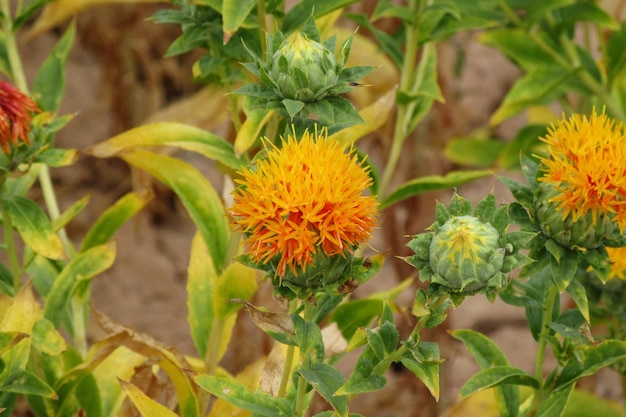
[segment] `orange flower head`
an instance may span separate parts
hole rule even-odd
[[[551,186],[558,191],[549,201],[554,202],[565,220],[569,215],[574,223],[584,216],[590,216],[591,225],[595,225],[607,220],[607,216],[618,225],[621,233],[626,229],[626,138],[621,124],[603,114],[597,115],[594,110],[590,117],[574,115],[567,120],[559,121],[556,128],[552,127],[543,141],[548,145],[549,157],[540,159],[546,172],[538,180]]]
[[[375,198],[363,194],[372,182],[367,170],[351,151],[346,153],[339,143],[326,137],[325,129],[320,134],[305,132],[299,140],[292,135],[283,141],[280,148],[273,145],[267,149],[267,158],[257,163],[256,170],[242,169],[240,186],[234,193],[234,204],[230,211],[238,228],[246,234],[247,252],[253,262],[266,264],[272,261],[276,262],[276,275],[282,279],[288,268],[296,276],[308,266],[313,264],[318,255],[333,256],[351,254],[356,247],[369,239],[377,217],[377,203]]]
[[[32,114],[40,111],[35,102],[12,85],[4,81],[0,81],[0,143],[5,154],[9,154],[11,151],[9,143],[17,146],[20,140],[28,144],[29,142],[28,135],[32,118]]]
[[[626,281],[626,247],[612,248],[614,247],[606,247],[609,256],[610,264],[610,271],[608,277],[610,279],[620,279]]]

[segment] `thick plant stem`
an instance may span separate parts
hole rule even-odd
[[[543,382],[544,378],[543,373],[543,368],[547,345],[547,337],[550,330],[549,323],[551,324],[554,305],[554,303],[558,295],[558,290],[556,286],[552,284],[546,295],[542,318],[542,327],[539,336],[538,345],[535,363],[535,368],[534,372],[536,380],[540,382],[541,386],[535,390],[532,404],[529,416],[531,417],[535,415],[543,399],[544,394],[543,387]]]

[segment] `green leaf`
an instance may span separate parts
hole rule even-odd
[[[382,300],[366,298],[364,299],[353,300],[340,305],[334,312],[330,320],[336,322],[342,334],[347,340],[351,339],[357,329],[361,327],[368,327],[378,315],[382,312],[383,304]]]
[[[43,164],[36,163],[31,165],[27,171],[21,175],[15,177],[11,176],[7,177],[5,181],[4,192],[6,195],[11,194],[24,197],[26,194],[37,180]]]
[[[332,134],[340,129],[345,127],[363,123],[364,121],[352,103],[343,97],[339,96],[328,96],[322,100],[306,104],[305,109],[318,116],[327,123],[331,125],[330,133]]]
[[[483,369],[471,377],[461,389],[459,395],[462,398],[484,389],[506,385],[518,385],[529,386],[538,389],[541,383],[520,369],[507,366],[497,366]]]
[[[300,27],[312,16],[317,18],[349,5],[357,2],[359,0],[303,0],[290,9],[288,13],[285,16],[283,26],[283,32],[287,34],[296,30]]]
[[[26,370],[20,370],[9,374],[0,386],[0,392],[8,392],[29,395],[35,395],[41,397],[53,399],[57,399],[58,397],[55,391],[47,384],[36,375]]]
[[[607,62],[608,84],[610,87],[617,78],[622,74],[626,65],[626,48],[622,48],[625,43],[626,45],[626,22],[623,22],[619,31],[611,33],[611,35],[607,45]]]
[[[301,101],[297,100],[289,99],[283,99],[282,102],[290,117],[291,118],[296,117],[305,106],[305,103]],[[328,117],[332,118],[332,114]]]
[[[562,417],[574,388],[573,384],[566,389],[556,392],[552,392],[546,399],[542,401],[536,415],[538,417]]]
[[[564,255],[559,261],[552,257],[551,262],[552,280],[558,288],[560,292],[564,291],[567,289],[574,278],[578,269],[580,260],[579,255],[570,250],[564,251]]]
[[[291,314],[291,319],[294,326],[296,344],[300,351],[302,356],[312,357],[312,361],[315,363],[321,363],[324,358],[324,344],[321,331],[318,325],[315,323],[305,320],[297,314]]]
[[[271,396],[262,392],[251,392],[242,384],[234,380],[226,378],[221,378],[204,374],[194,377],[194,380],[199,387],[219,398],[237,406],[263,416],[281,416],[288,417],[292,415],[292,411],[286,399]]]
[[[254,0],[242,0],[238,1],[229,1],[223,2],[222,9],[223,30],[225,38],[228,39],[233,33],[237,31],[250,13],[257,2]]]
[[[344,378],[342,373],[338,370],[329,365],[322,363],[314,363],[309,368],[301,369],[297,371],[333,408],[340,415],[345,415],[348,410],[348,397],[344,395],[335,395],[335,393],[344,383]]]
[[[178,415],[166,407],[158,403],[149,397],[138,388],[126,381],[120,380],[120,383],[129,398],[143,417],[177,417]]]
[[[522,111],[532,106],[543,104],[549,104],[562,93],[564,83],[576,74],[580,69],[575,67],[567,70],[554,66],[544,66],[535,68],[525,76],[516,81],[512,88],[508,91],[504,99],[489,121],[492,126],[497,125],[510,118]]]
[[[456,138],[447,141],[444,153],[447,158],[452,162],[461,165],[482,168],[492,167],[496,164],[501,153],[507,146],[507,144],[498,140],[463,138]]]
[[[127,131],[87,149],[86,153],[102,158],[115,156],[123,151],[138,147],[169,146],[196,152],[212,160],[216,160],[228,167],[235,170],[239,169],[243,163],[235,154],[233,146],[222,138],[207,131],[186,124],[170,122],[157,122],[135,128]]]
[[[89,194],[75,201],[72,205],[60,214],[60,216],[53,221],[52,225],[55,232],[58,232],[65,227],[79,214],[83,211],[89,202],[91,194]]]
[[[436,400],[438,400],[440,391],[439,384],[439,366],[441,362],[439,352],[439,348],[436,343],[428,342],[421,342],[415,347],[411,347],[408,351],[400,360],[403,365],[417,376],[425,385]]]
[[[188,314],[187,318],[189,325],[193,342],[200,357],[206,357],[207,344],[211,335],[211,331],[215,318],[214,295],[216,283],[218,276],[203,239],[199,233],[196,233],[192,242],[186,289],[188,296],[187,302]]]
[[[84,252],[89,249],[101,244],[108,242],[118,229],[145,206],[153,197],[153,193],[147,190],[137,192],[130,192],[118,200],[101,215],[92,226],[87,233],[82,243],[80,252]]]
[[[54,232],[52,225],[41,208],[36,203],[29,199],[15,195],[11,196],[5,196],[2,200],[2,204],[5,211],[10,217],[15,227],[19,232],[25,243],[33,250],[43,256],[52,259],[61,260],[66,258],[64,248],[61,240]]]
[[[509,362],[504,354],[498,346],[490,339],[486,336],[473,330],[460,329],[448,332],[454,337],[464,343],[470,354],[474,357],[481,369],[484,369],[496,366],[509,366]]]
[[[175,192],[182,202],[204,239],[214,264],[216,271],[221,272],[224,266],[230,240],[230,234],[227,217],[222,202],[211,184],[202,173],[189,164],[174,158],[137,149],[133,149],[124,152],[118,156],[128,163],[152,175]]]
[[[496,30],[486,31],[481,34],[479,40],[486,45],[494,47],[498,49],[522,67],[526,72],[530,72],[538,68],[546,70],[546,65],[554,63],[554,57],[537,44],[527,32],[521,29],[494,29]],[[543,43],[551,46],[553,50],[558,51],[562,49],[552,42],[548,35],[541,33],[535,34]]]
[[[32,346],[39,351],[48,355],[61,355],[67,347],[65,340],[50,321],[45,319],[42,319],[37,321],[33,327],[32,336]]]
[[[38,163],[42,163],[50,167],[63,167],[71,165],[78,159],[78,152],[74,149],[47,148],[35,156],[34,161]]]
[[[586,291],[584,286],[581,282],[574,278],[570,283],[570,284],[567,288],[567,292],[575,303],[578,309],[586,321],[590,322],[589,308],[589,304]]]
[[[112,266],[116,254],[114,242],[92,248],[80,254],[69,263],[63,269],[55,280],[45,302],[44,309],[44,317],[52,322],[56,326],[58,326],[66,307],[71,303],[73,295],[81,282],[90,280],[96,275],[104,271]]]
[[[422,193],[431,191],[448,189],[494,174],[489,170],[480,170],[476,171],[457,171],[451,172],[443,176],[434,175],[421,177],[407,182],[401,185],[388,196],[380,203],[380,209],[382,210],[398,202]]]
[[[571,360],[565,367],[556,380],[554,387],[555,390],[566,388],[579,379],[586,376],[592,375],[599,370],[613,363],[626,357],[626,341],[606,340],[594,346],[581,346],[581,360]]]
[[[577,24],[580,22],[592,22],[600,28],[604,28],[612,30],[619,30],[619,25],[613,17],[599,6],[590,2],[579,2],[560,9],[560,17],[564,23]]]
[[[41,110],[56,112],[60,105],[61,100],[64,94],[66,80],[65,77],[65,67],[76,33],[76,25],[72,23],[51,52],[50,56],[43,62],[36,76],[33,87],[33,97]]]
[[[510,366],[509,362],[505,355],[497,345],[493,341],[483,334],[470,330],[460,330],[450,331],[450,335],[464,343],[470,354],[474,357],[481,369],[488,369],[494,367],[506,367]],[[520,399],[518,388],[510,385],[502,385],[495,388],[495,397],[502,416],[514,417],[518,415]]]

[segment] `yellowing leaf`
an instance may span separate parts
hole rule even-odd
[[[146,361],[145,357],[123,346],[120,346],[98,365],[93,371],[93,375],[100,390],[101,407],[103,411],[102,415],[109,416],[119,415],[119,411],[121,408],[125,395],[119,382],[118,378],[125,380],[129,380],[135,371],[135,367],[139,366]]]
[[[41,208],[33,201],[24,197],[15,196],[5,196],[1,203],[5,211],[10,217],[15,227],[26,244],[36,252],[43,256],[51,259],[60,260],[66,259],[65,251],[61,239],[55,234],[51,223]]]
[[[248,114],[237,135],[234,145],[236,154],[240,155],[247,151],[259,138],[262,128],[271,120],[275,113],[274,111],[265,112],[255,111]]]
[[[151,399],[135,386],[125,381],[120,379],[120,384],[130,399],[137,408],[143,417],[178,417],[176,414],[164,406]]]
[[[96,157],[104,158],[115,156],[124,151],[137,148],[145,148],[157,146],[170,146],[199,153],[207,158],[216,160],[235,170],[241,166],[242,162],[235,156],[233,146],[222,138],[205,130],[192,126],[180,123],[168,122],[157,122],[138,127],[119,134],[84,151]]]
[[[32,289],[31,283],[24,285],[12,300],[0,322],[0,331],[5,332],[17,332],[31,335],[34,323],[42,317],[40,305],[35,300]]]

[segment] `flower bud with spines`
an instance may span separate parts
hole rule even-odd
[[[282,98],[297,100],[304,102],[312,102],[324,98],[332,88],[336,86],[338,79],[338,64],[333,52],[328,49],[321,43],[309,38],[301,33],[296,33],[283,44],[275,53],[269,65],[269,75],[275,86],[274,92]]]
[[[533,233],[521,232],[506,233],[510,222],[506,206],[496,209],[495,198],[491,193],[476,206],[473,215],[471,204],[465,199],[455,194],[449,210],[438,202],[437,209],[437,221],[429,228],[433,231],[417,235],[407,244],[416,255],[406,258],[407,262],[420,270],[420,280],[429,282],[434,290],[460,295],[465,295],[477,292],[493,292],[505,286],[508,282],[506,275],[514,269],[529,262],[529,258],[517,251],[532,237]]]

